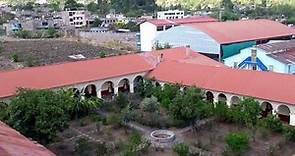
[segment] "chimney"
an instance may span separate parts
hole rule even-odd
[[[256,62],[257,54],[257,49],[255,48],[251,48],[251,60],[252,62]]]
[[[159,57],[158,55],[158,63],[163,62],[164,58],[164,57],[162,52]]]
[[[190,55],[190,45],[186,45],[185,48],[186,46],[186,57],[189,57]]]

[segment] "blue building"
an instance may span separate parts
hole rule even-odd
[[[230,57],[224,59],[224,64],[231,67],[235,68],[251,70],[266,71],[272,71],[280,73],[293,74],[295,74],[295,40],[291,40],[287,41],[279,41],[271,43],[263,44],[241,50],[240,53]]]

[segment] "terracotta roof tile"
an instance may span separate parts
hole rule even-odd
[[[14,95],[17,88],[45,89],[60,87],[86,82],[106,79],[108,78],[131,74],[132,73],[138,73],[151,70],[152,68],[144,59],[144,58],[136,54],[130,54],[132,55],[127,55],[111,57],[107,58],[73,62],[46,66],[29,68],[17,70],[12,71],[0,72],[0,98],[12,96]]]
[[[43,146],[28,139],[15,130],[11,128],[2,122],[0,120],[0,155],[3,156],[55,156],[55,154],[48,150]]]
[[[195,64],[182,63],[175,61],[168,62],[164,62],[158,65],[149,75],[150,78],[154,78],[160,81],[168,82],[173,83],[181,83],[185,85],[196,86],[201,88],[206,89],[217,91],[222,91],[227,93],[231,93],[244,96],[255,97],[263,99],[291,104],[295,104],[295,98],[294,94],[295,90],[295,78],[293,75],[281,74],[270,72],[251,71],[245,70],[240,70],[228,68],[208,66]]]
[[[175,19],[169,19],[171,20],[165,19],[153,19],[146,21],[153,24],[157,26],[166,26],[179,25],[192,23],[196,23],[213,22],[217,22],[218,20],[211,17],[189,17],[191,18]]]
[[[217,22],[199,23],[191,24],[187,24],[185,25],[202,31],[206,33],[213,38],[218,42],[221,44],[227,44],[247,41],[251,41],[268,39],[280,37],[290,37],[295,33],[292,29],[287,26],[277,22],[269,20],[259,19],[261,20],[249,20],[239,21]]]

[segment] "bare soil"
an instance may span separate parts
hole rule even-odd
[[[37,66],[64,62],[77,61],[68,57],[70,55],[74,55],[81,54],[88,59],[98,57],[98,53],[103,51],[108,55],[114,55],[128,53],[128,51],[124,51],[116,50],[108,48],[105,48],[101,46],[94,46],[89,44],[83,43],[76,41],[71,41],[63,39],[43,39],[39,40],[14,40],[2,41],[1,45],[0,58],[0,70],[5,70],[18,68],[21,66],[11,61],[12,55],[17,55],[20,62],[20,64],[26,65],[26,61],[30,58],[33,60],[34,66]]]
[[[286,141],[284,137],[281,135],[269,132],[266,134],[262,134],[258,129],[255,134],[250,130],[244,127],[241,127],[233,124],[218,122],[212,124],[214,125],[205,127],[200,130],[196,132],[189,132],[183,135],[182,135],[184,142],[188,144],[192,147],[200,148],[211,153],[215,156],[215,155],[219,156],[226,150],[225,137],[228,134],[234,132],[243,132],[247,133],[250,138],[250,146],[248,150],[243,155],[250,156],[264,156],[268,155],[281,156],[289,156],[295,153],[295,149],[292,147],[295,147],[295,143]],[[271,148],[274,149],[274,153],[271,154]]]

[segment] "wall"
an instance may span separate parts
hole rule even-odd
[[[251,47],[254,45],[256,45],[256,42],[255,41],[252,41],[248,42],[237,43],[226,45],[222,45],[222,50],[223,54],[222,58],[225,59],[223,58],[227,58],[234,55],[238,54],[240,51],[241,50],[246,48]]]
[[[217,42],[211,37],[205,33],[192,28],[187,26],[178,26],[168,29],[168,30],[157,35],[155,39],[154,38],[154,42],[157,41],[162,44],[168,43],[173,47],[182,47],[187,45],[191,45],[190,46],[191,49],[197,52],[208,54],[215,54],[219,55],[220,53],[220,44]]]
[[[154,25],[148,22],[146,22],[140,25],[140,35],[141,47],[141,51],[152,51],[153,44],[152,40],[153,41],[156,36],[157,32],[157,27]]]

